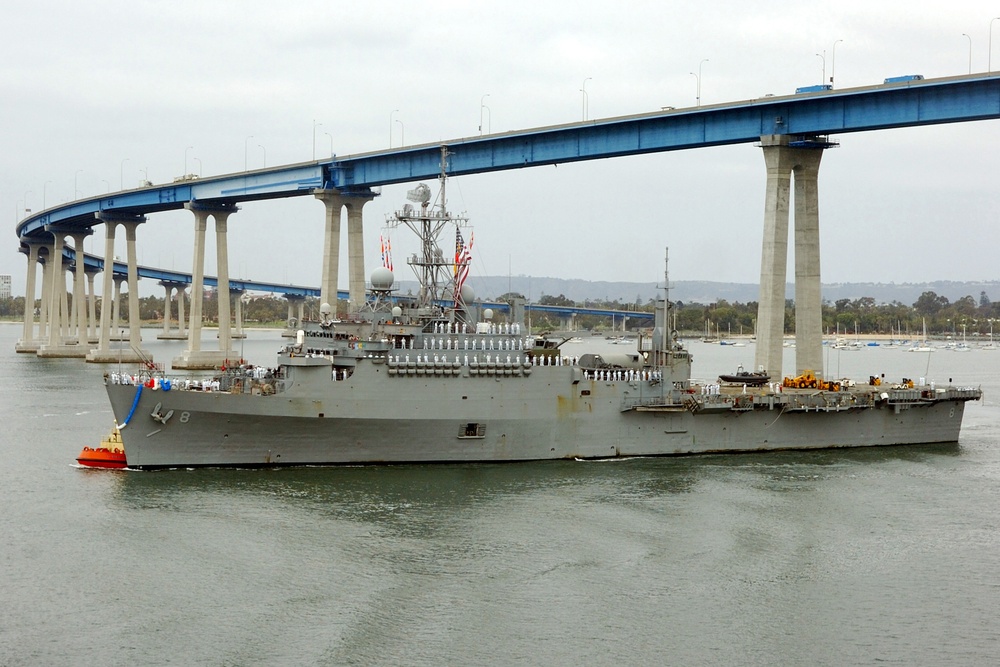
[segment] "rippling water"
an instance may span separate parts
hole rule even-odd
[[[968,405],[961,444],[954,445],[601,462],[136,472],[80,470],[71,465],[82,445],[95,445],[113,422],[99,380],[104,369],[74,360],[42,360],[12,352],[21,327],[0,324],[0,394],[5,426],[5,465],[0,468],[0,573],[0,665],[268,664],[369,665],[844,665],[867,664],[986,665],[1000,661],[1000,534],[1000,406],[1000,352],[914,354],[874,348],[827,360],[829,367],[860,378],[884,372],[985,387],[985,401]],[[692,344],[696,375],[707,377],[752,363],[753,349]],[[269,365],[280,343],[275,334],[253,332],[245,356]],[[175,356],[180,343],[146,343],[160,360]]]

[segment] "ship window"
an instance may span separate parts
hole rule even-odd
[[[581,391],[581,396],[589,396],[591,393],[592,392],[588,389],[586,389]]]
[[[481,439],[485,437],[485,432],[486,428],[485,424],[475,423],[470,422],[460,426],[458,436],[461,439]]]

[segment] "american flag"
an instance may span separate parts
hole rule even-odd
[[[392,271],[393,267],[391,255],[391,243],[389,238],[380,235],[380,249],[382,266]]]
[[[456,303],[460,295],[462,287],[469,274],[469,266],[471,262],[471,250],[474,239],[474,233],[470,233],[469,243],[465,245],[460,229],[456,228],[455,270],[455,285]]]

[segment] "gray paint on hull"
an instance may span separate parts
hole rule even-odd
[[[964,409],[962,400],[927,403],[896,411],[888,406],[829,412],[783,412],[779,410],[642,412],[621,411],[623,392],[638,392],[640,383],[578,381],[571,367],[537,368],[529,378],[392,378],[359,368],[350,381],[333,383],[320,395],[309,382],[272,396],[184,391],[144,391],[131,422],[121,433],[131,467],[239,466],[368,463],[503,461],[664,455],[908,444],[957,441]],[[125,420],[135,395],[135,386],[108,384],[108,392],[117,422]],[[486,425],[483,438],[460,438],[460,431],[470,422]],[[165,425],[149,416],[156,404],[175,412]]]

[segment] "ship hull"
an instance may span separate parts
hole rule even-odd
[[[863,396],[835,409],[793,409],[782,394],[701,404],[693,400],[687,405],[650,405],[646,397],[656,391],[653,382],[604,382],[583,377],[572,367],[537,368],[531,377],[389,377],[385,368],[366,367],[347,381],[327,383],[321,391],[307,381],[275,395],[190,391],[141,391],[133,385],[108,384],[108,392],[117,422],[133,416],[121,433],[130,469],[212,466],[257,466],[502,461],[673,455],[956,442],[959,435],[966,400],[927,400],[895,405]]]

